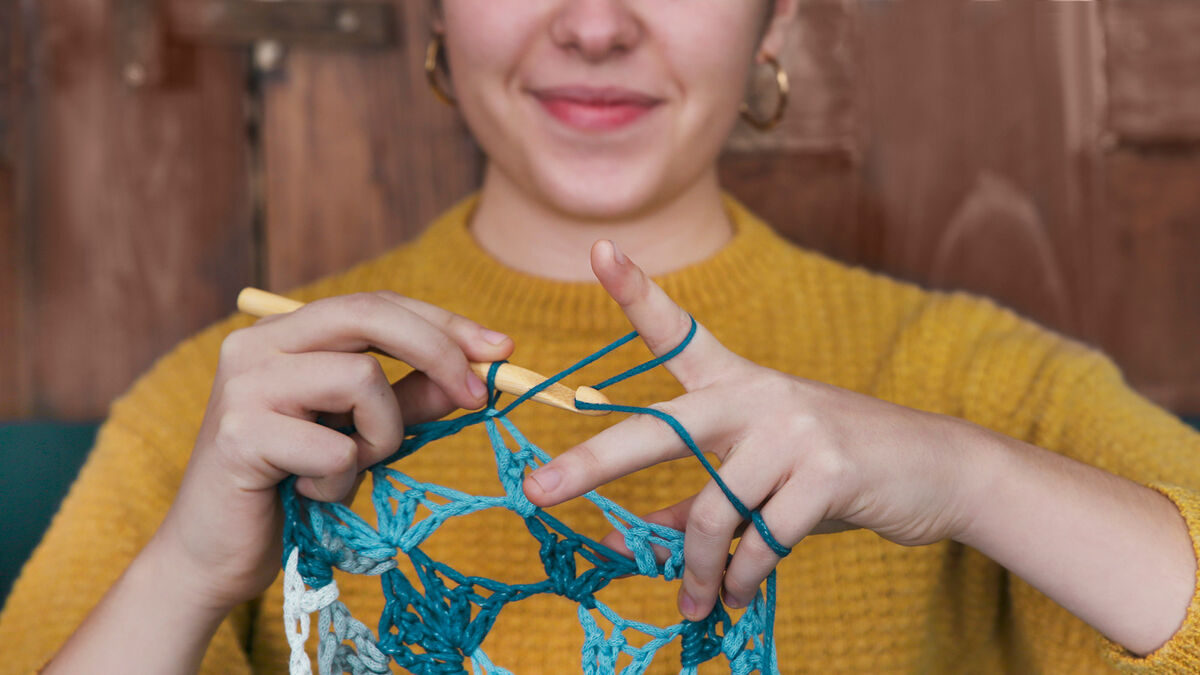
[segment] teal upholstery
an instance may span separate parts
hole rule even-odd
[[[98,425],[55,422],[15,422],[0,424],[0,499],[0,512],[4,518],[4,542],[0,549],[0,599],[6,597],[21,567],[40,539],[87,455],[94,441]]]

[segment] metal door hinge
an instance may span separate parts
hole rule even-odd
[[[275,45],[275,53],[282,53],[282,47],[291,45],[330,48],[383,48],[395,43],[395,7],[387,0],[113,0],[117,65],[126,84],[137,87],[163,83],[167,78],[167,47],[169,43],[212,43],[245,46]]]

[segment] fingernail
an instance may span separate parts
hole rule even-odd
[[[724,595],[724,601],[727,607],[734,609],[740,609],[745,607],[748,604],[741,598],[726,592]]]
[[[472,373],[467,373],[467,387],[469,391],[475,399],[479,399],[485,397],[487,393],[486,385],[476,376]]]
[[[544,493],[550,493],[561,481],[561,472],[555,468],[542,468],[529,475],[538,485]]]
[[[696,603],[687,592],[681,590],[678,603],[681,614],[686,618],[690,620],[697,620],[696,614],[697,610]]]
[[[619,265],[623,265],[628,261],[617,245],[615,241],[610,240],[609,242],[612,247],[612,259]]]
[[[494,331],[486,329],[483,329],[482,333],[484,340],[495,346],[499,346],[509,339],[507,335]]]

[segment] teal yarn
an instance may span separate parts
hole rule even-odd
[[[777,580],[774,571],[741,617],[735,621],[719,602],[705,619],[661,627],[624,619],[595,596],[617,578],[632,575],[678,579],[684,568],[682,532],[644,520],[594,491],[585,495],[623,536],[632,560],[575,531],[527,500],[521,487],[526,475],[552,458],[524,437],[506,415],[541,391],[638,337],[636,330],[551,377],[500,409],[494,364],[487,375],[488,403],[482,410],[411,427],[398,452],[370,469],[378,529],[372,527],[345,505],[310,501],[295,492],[295,477],[280,485],[284,514],[285,621],[293,675],[312,672],[303,645],[308,635],[310,614],[318,613],[318,664],[320,673],[388,673],[390,661],[418,675],[468,672],[501,674],[510,672],[491,661],[481,646],[505,605],[537,595],[554,594],[576,601],[584,638],[581,666],[586,674],[615,673],[622,653],[632,659],[620,672],[631,675],[644,672],[659,650],[679,638],[683,675],[694,675],[700,664],[724,655],[733,674],[778,673],[773,635]],[[546,578],[534,583],[508,584],[494,579],[466,575],[422,552],[421,544],[448,520],[496,507],[519,514],[538,546]],[[432,442],[482,423],[493,449],[504,496],[478,496],[415,479],[388,466]],[[780,558],[791,552],[771,534],[760,513],[739,501],[676,418],[651,408],[576,402],[577,408],[656,416],[675,431],[741,515],[750,522]],[[333,568],[349,573],[379,576],[386,603],[375,633],[355,618],[338,599]],[[663,364],[686,348],[697,332],[694,318],[688,335],[674,350],[595,385],[600,390]],[[402,554],[411,562],[414,579],[399,571],[395,557]],[[665,563],[656,560],[654,545],[669,552]],[[429,514],[417,519],[419,505]],[[598,619],[612,625],[607,633]]]

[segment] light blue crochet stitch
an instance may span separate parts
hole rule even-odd
[[[490,396],[483,410],[410,428],[399,451],[371,469],[378,531],[343,505],[309,501],[295,493],[293,477],[280,487],[284,510],[285,619],[291,632],[298,621],[303,631],[290,633],[293,673],[308,672],[310,666],[303,650],[310,612],[319,612],[319,672],[387,673],[390,660],[418,675],[465,672],[467,658],[475,674],[509,672],[491,662],[480,646],[505,604],[540,594],[556,594],[576,601],[584,637],[582,665],[585,674],[615,673],[621,652],[633,658],[622,674],[643,673],[660,648],[680,638],[683,674],[695,674],[699,664],[724,654],[733,673],[778,673],[773,637],[776,581],[774,571],[741,618],[734,622],[719,602],[705,620],[659,627],[624,619],[594,596],[616,578],[632,574],[677,579],[683,571],[683,533],[642,519],[593,491],[583,496],[600,508],[634,555],[633,561],[574,531],[527,500],[521,485],[526,474],[551,458],[525,438],[506,415],[539,392],[638,337],[636,330],[557,374],[499,410],[496,406],[500,393],[494,386],[496,363],[486,379]],[[537,583],[509,585],[493,579],[467,576],[425,554],[419,546],[448,519],[491,508],[503,508],[519,514],[538,543],[547,578]],[[479,423],[486,427],[505,494],[501,497],[477,496],[417,480],[387,466],[428,444]],[[352,573],[380,576],[386,601],[377,638],[338,601],[333,567]],[[575,402],[579,408],[653,415],[670,425],[704,466],[742,516],[750,521],[781,558],[791,552],[774,538],[759,513],[746,507],[726,486],[683,426],[670,415],[648,408]],[[698,329],[694,319],[687,337],[674,350],[594,386],[599,390],[660,365],[686,348]],[[410,579],[397,569],[396,555],[407,555],[418,578]],[[665,563],[656,562],[653,545],[670,552]],[[597,616],[613,624],[608,634],[598,625]],[[646,638],[630,642],[626,633],[642,633]],[[423,519],[416,519],[418,505],[430,511]],[[510,449],[505,434],[517,445]]]

